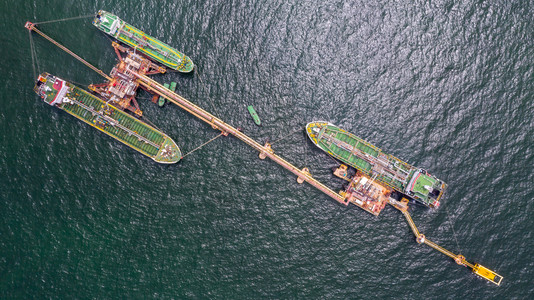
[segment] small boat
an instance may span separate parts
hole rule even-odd
[[[177,83],[175,82],[171,82],[170,86],[170,90],[173,92],[175,92],[177,85]]]
[[[163,107],[166,102],[166,98],[165,98],[162,96],[160,96],[158,101],[158,105],[161,107]],[[166,84],[165,82],[164,87],[168,89],[169,88],[169,84],[167,82]]]
[[[247,108],[250,114],[253,118],[255,123],[259,126],[261,125],[261,121],[258,115],[254,109],[253,106],[248,106]]]

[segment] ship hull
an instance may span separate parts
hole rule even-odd
[[[308,136],[313,143],[331,156],[371,177],[376,181],[395,190],[424,205],[430,207],[438,207],[442,196],[447,186],[445,183],[422,169],[417,168],[391,155],[385,153],[379,148],[371,144],[357,136],[327,122],[314,122],[307,124],[306,129]]]
[[[139,29],[122,20],[115,15],[105,11],[100,10],[92,23],[96,27],[100,30],[121,42],[131,47],[144,54],[151,59],[164,65],[174,70],[185,73],[191,72],[194,68],[194,64],[189,57],[165,43],[145,33]]]
[[[182,156],[180,149],[172,139],[165,134],[151,126],[137,119],[80,88],[66,81],[47,73],[43,73],[39,77],[34,90],[45,102],[60,109],[139,152],[151,158],[158,163],[169,164],[178,162]]]

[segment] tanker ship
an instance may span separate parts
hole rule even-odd
[[[105,133],[115,139],[151,158],[158,163],[169,164],[178,162],[182,156],[180,149],[172,139],[165,134],[151,126],[137,119],[82,89],[64,80],[45,72],[39,76],[36,84],[34,90],[47,104],[54,106],[81,120],[91,126]]]
[[[118,16],[100,9],[92,23],[92,24],[100,30],[121,42],[131,47],[144,54],[150,58],[174,70],[185,73],[191,72],[195,65],[189,57],[165,43],[147,34],[135,27],[122,20]]]
[[[331,156],[369,176],[372,180],[388,186],[406,196],[428,207],[435,208],[439,207],[440,200],[447,187],[446,183],[440,180],[423,169],[415,167],[389,154],[385,153],[380,149],[355,135],[327,122],[318,121],[307,124],[306,129],[308,136],[315,145],[327,153]]]

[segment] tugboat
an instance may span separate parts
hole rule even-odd
[[[254,106],[248,106],[247,108],[254,121],[256,125],[261,126],[261,121],[258,115],[253,107]]]
[[[166,102],[166,98],[162,96],[160,96],[158,101],[158,105],[159,107],[163,107]],[[170,84],[166,83],[165,82],[164,87],[168,89]]]

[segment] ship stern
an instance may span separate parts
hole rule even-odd
[[[118,34],[119,28],[122,24],[122,22],[117,16],[113,14],[103,10],[99,10],[92,22],[92,24],[100,30],[109,35],[116,38]]]

